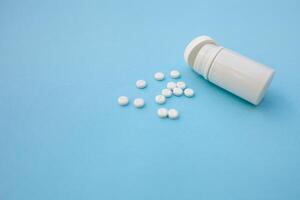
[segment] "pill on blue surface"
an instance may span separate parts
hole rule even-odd
[[[162,90],[161,93],[162,95],[168,98],[169,97],[171,97],[172,93],[172,91],[170,89],[166,88]]]
[[[156,103],[159,104],[163,104],[167,101],[166,100],[165,96],[161,95],[157,95],[155,98]]]
[[[177,70],[172,70],[170,73],[171,78],[176,79],[180,77],[180,72]]]
[[[177,87],[173,89],[173,94],[177,96],[181,96],[183,94],[183,90],[180,88]]]
[[[136,82],[136,87],[140,89],[142,89],[146,87],[147,85],[146,81],[144,80],[139,80],[137,81]]]
[[[165,118],[168,117],[168,109],[164,108],[159,108],[157,111],[157,115],[161,118]]]
[[[186,83],[182,81],[180,81],[176,83],[177,87],[183,89],[187,88],[186,87]]]
[[[128,97],[124,96],[120,96],[118,99],[118,104],[122,106],[124,106],[128,105],[129,101]]]
[[[142,98],[136,98],[134,101],[134,105],[136,108],[140,108],[144,107],[145,102],[144,101]]]
[[[175,109],[169,109],[168,112],[168,117],[171,119],[177,119],[179,116],[179,112]]]
[[[154,74],[154,78],[159,81],[160,81],[164,80],[165,76],[164,73],[160,72],[158,72]]]
[[[184,91],[184,95],[188,97],[193,97],[194,95],[194,91],[190,88],[186,88]]]
[[[172,89],[176,88],[176,83],[171,81],[172,82],[168,82],[167,84],[167,88],[171,90],[174,90]]]

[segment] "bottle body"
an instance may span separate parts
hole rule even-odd
[[[203,42],[204,41],[208,41],[206,37],[198,47],[198,52],[194,52],[194,58],[189,60],[186,57],[186,60],[192,67],[195,71],[211,82],[240,97],[250,102],[255,105],[258,105],[262,99],[271,81],[274,74],[274,70],[273,69],[252,60],[235,52],[217,45],[211,40],[207,43]]]
[[[210,69],[208,76],[208,80],[213,83],[256,105],[258,105],[262,99],[272,79],[274,72],[274,70],[241,55],[228,49],[222,49],[216,57]]]

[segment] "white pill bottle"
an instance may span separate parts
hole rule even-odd
[[[224,89],[250,102],[255,105],[258,105],[261,101],[271,81],[274,74],[274,70],[262,64],[256,62],[235,52],[217,45],[209,36],[200,36],[191,41],[187,46],[184,53],[184,57],[187,64],[196,72],[201,75],[206,79]]]

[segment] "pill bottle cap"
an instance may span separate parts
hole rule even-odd
[[[196,56],[197,58],[198,53],[203,46],[207,44],[216,44],[213,40],[213,39],[207,36],[203,35],[204,36],[200,36],[191,41],[187,46],[184,52],[184,58],[186,63],[192,68],[195,62]]]

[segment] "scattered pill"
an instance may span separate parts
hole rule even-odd
[[[177,119],[179,116],[179,112],[175,109],[169,109],[168,112],[168,117],[171,119]]]
[[[169,97],[171,97],[172,93],[172,91],[170,89],[166,88],[167,89],[163,89],[161,92],[162,95],[168,98]]]
[[[122,106],[124,106],[128,105],[129,101],[128,97],[124,96],[120,96],[118,99],[118,104]]]
[[[142,89],[146,87],[147,85],[145,80],[140,80],[136,81],[136,87],[140,89]]]
[[[180,81],[176,83],[177,87],[183,89],[187,88],[186,87],[186,86],[185,82],[181,81]]]
[[[177,70],[172,70],[170,73],[171,78],[176,79],[180,77],[180,72]]]
[[[178,81],[177,83],[171,81],[167,83],[166,88],[162,89],[160,94],[156,96],[155,97],[155,102],[158,104],[163,104],[166,102],[166,98],[171,97],[173,94],[177,96],[181,96],[183,94],[188,97],[190,97],[194,96],[194,92],[191,88],[187,88],[187,87],[186,83],[182,81]],[[176,109],[158,108],[157,113],[158,117],[162,118],[166,118],[175,119],[179,118],[179,113]],[[146,105],[144,99],[140,98],[136,98],[135,100],[134,98],[133,105],[137,108],[142,108]],[[129,104],[129,98],[125,96],[120,96],[118,99],[118,104],[121,106],[125,106]],[[147,84],[145,80],[137,80],[136,83],[136,87],[140,89],[147,87]],[[156,72],[154,75],[155,80],[160,81],[164,80],[165,78],[165,74],[161,72]],[[180,72],[177,70],[172,70],[170,73],[170,77],[174,79],[180,78]]]
[[[136,98],[134,101],[134,106],[137,108],[142,108],[143,107],[145,103],[143,99],[141,98]]]
[[[160,81],[164,80],[165,76],[162,72],[158,72],[154,74],[154,78],[159,81]]]
[[[159,104],[163,104],[167,101],[166,100],[165,96],[161,95],[157,95],[155,98],[156,103]]]
[[[174,90],[172,89],[176,88],[176,83],[174,82],[168,82],[167,84],[167,88],[171,90]]]
[[[190,88],[186,88],[184,91],[184,95],[188,97],[193,97],[194,95],[194,91]]]
[[[164,118],[168,117],[168,110],[165,108],[160,108],[157,110],[157,114],[160,118]]]
[[[180,88],[177,87],[173,89],[173,94],[177,96],[181,96],[183,94],[183,90]]]

